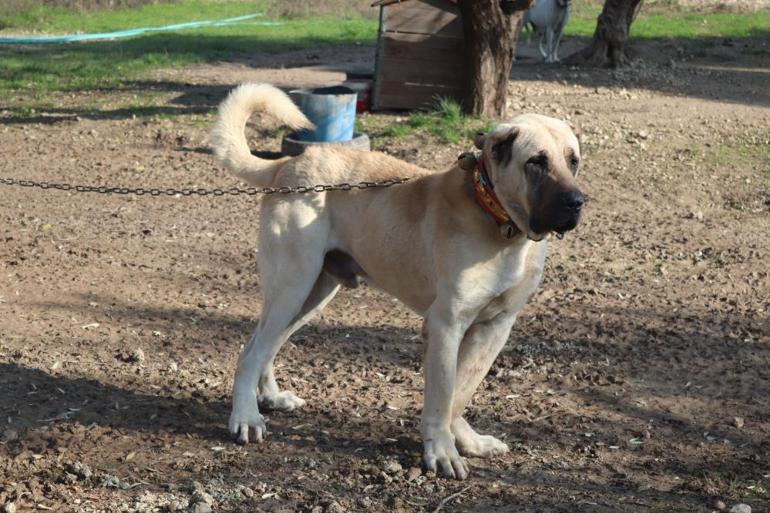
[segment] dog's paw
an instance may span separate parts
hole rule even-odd
[[[480,457],[484,458],[499,455],[508,452],[509,448],[504,442],[490,435],[482,435],[478,433],[469,425],[463,417],[458,417],[453,420],[451,427],[452,434],[455,436],[456,445],[460,454],[467,457]]]
[[[469,473],[469,469],[466,461],[458,452],[455,446],[454,440],[451,434],[447,433],[438,436],[426,439],[424,443],[423,466],[429,472],[434,472],[438,475],[462,480],[466,479]]]
[[[509,451],[508,445],[491,435],[481,435],[474,432],[472,436],[457,437],[457,446],[459,453],[466,457],[473,457],[486,458],[503,454]]]
[[[249,407],[240,407],[234,406],[229,421],[229,431],[236,439],[239,444],[246,444],[251,440],[255,442],[261,442],[267,431],[265,422],[258,409],[256,402],[255,400],[253,406]],[[253,437],[249,437],[253,434]]]
[[[305,405],[306,401],[300,398],[295,394],[293,392],[284,390],[274,395],[270,396],[263,395],[259,397],[259,407],[265,410],[272,411],[277,411],[290,412]]]

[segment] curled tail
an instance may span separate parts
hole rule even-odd
[[[262,112],[271,116],[291,128],[313,128],[312,124],[284,92],[268,84],[245,84],[235,88],[220,105],[210,140],[210,144],[219,162],[240,178],[250,184],[259,187],[267,187],[272,183],[276,173],[285,163],[288,157],[275,160],[266,160],[251,154],[244,132],[246,122],[254,112]]]

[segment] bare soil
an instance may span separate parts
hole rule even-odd
[[[492,460],[471,460],[472,476],[463,483],[421,474],[418,429],[422,386],[419,318],[388,296],[367,287],[341,293],[323,313],[289,342],[278,357],[278,380],[309,402],[295,414],[268,414],[270,434],[262,445],[237,446],[226,433],[231,383],[238,350],[255,325],[261,302],[255,263],[257,200],[249,197],[161,197],[90,194],[0,186],[0,506],[9,511],[289,511],[668,512],[708,512],[744,502],[755,512],[770,512],[770,276],[770,98],[767,39],[636,45],[639,57],[633,67],[621,71],[572,69],[519,59],[510,88],[511,112],[534,111],[566,118],[582,129],[584,164],[579,178],[590,198],[580,229],[552,244],[543,285],[520,317],[508,344],[475,397],[467,415],[474,425],[509,442],[511,453]],[[254,62],[165,71],[130,88],[52,95],[50,108],[29,111],[26,93],[8,99],[0,117],[0,176],[75,183],[152,187],[231,187],[239,184],[216,165],[206,147],[212,108],[232,85],[246,78],[294,86],[336,80],[335,68],[371,63],[371,48],[340,48],[259,57]],[[467,145],[447,145],[418,134],[386,139],[373,132],[374,147],[436,170],[446,169]],[[276,150],[281,142],[267,130],[251,130],[256,149]],[[372,126],[392,121],[394,115],[365,115],[362,122]]]

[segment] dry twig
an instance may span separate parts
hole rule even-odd
[[[461,495],[471,488],[471,486],[467,486],[458,492],[450,495],[443,499],[433,511],[432,513],[437,513],[448,503]]]

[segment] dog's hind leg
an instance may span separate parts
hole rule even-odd
[[[283,339],[287,339],[296,331],[311,320],[313,316],[327,305],[339,290],[340,284],[336,279],[325,272],[321,272],[300,311],[285,332]],[[297,396],[293,392],[286,390],[280,391],[275,379],[273,361],[271,360],[260,377],[258,402],[260,407],[266,410],[291,411],[304,405],[305,401]]]
[[[564,19],[557,28],[555,33],[555,37],[553,51],[553,62],[560,63],[560,59],[558,55],[559,50],[560,42],[562,38],[565,21],[564,23]]]
[[[486,457],[507,452],[508,448],[505,443],[492,436],[477,434],[462,416],[463,411],[507,340],[516,316],[509,312],[502,312],[490,320],[473,325],[466,333],[459,349],[457,377],[453,401],[453,417],[450,430],[455,437],[457,449],[463,456],[476,457]]]
[[[553,27],[546,28],[545,36],[546,48],[545,63],[554,63],[554,44],[555,40]],[[541,48],[541,54],[543,49]]]
[[[539,34],[539,50],[545,62],[548,62],[548,54],[544,45],[546,40],[548,29],[545,30],[545,31]]]
[[[273,255],[264,260],[265,266],[261,269],[265,302],[258,326],[240,356],[233,389],[233,407],[229,422],[230,431],[240,443],[247,443],[252,429],[255,441],[261,441],[266,428],[258,407],[257,390],[260,379],[271,365],[278,351],[291,332],[291,327],[303,318],[302,310],[315,285],[323,265],[323,252],[312,252],[314,246],[309,235],[295,234],[294,241],[303,240],[302,247],[278,247],[276,242],[267,250]]]

